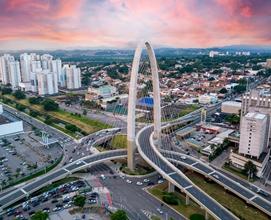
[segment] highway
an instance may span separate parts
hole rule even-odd
[[[235,216],[225,208],[218,203],[196,186],[179,170],[165,158],[161,155],[157,149],[150,143],[151,135],[153,131],[153,127],[149,126],[142,129],[137,135],[136,143],[140,154],[146,161],[148,163],[154,168],[166,179],[174,185],[186,193],[191,198],[201,206],[205,208],[205,210],[217,219],[229,220],[232,219],[239,219]]]

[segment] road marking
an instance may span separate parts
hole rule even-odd
[[[199,163],[197,162],[194,163],[190,166],[193,166]]]
[[[29,193],[27,193],[23,188],[20,189],[25,195],[29,195]]]
[[[209,173],[207,174],[210,175],[211,175],[215,173],[217,171],[213,171]]]
[[[169,176],[175,174],[176,174],[176,172],[172,172],[166,175],[168,175]]]
[[[61,168],[64,170],[70,173],[71,171],[65,168]]]
[[[186,190],[193,187],[193,185],[189,185],[189,186],[183,188]]]
[[[249,199],[251,201],[259,196],[255,195]]]

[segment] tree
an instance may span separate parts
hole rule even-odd
[[[30,104],[41,104],[41,103],[43,100],[43,98],[39,96],[37,97],[30,97],[28,100]]]
[[[85,196],[77,195],[74,199],[74,205],[78,206],[79,207],[83,208],[85,204],[86,198]]]
[[[49,217],[48,213],[40,211],[37,212],[33,215],[31,216],[31,220],[47,220]]]
[[[246,162],[244,166],[244,172],[248,175],[248,179],[252,178],[253,179],[256,174],[257,170],[257,168],[255,164],[250,160]]]
[[[115,213],[111,214],[110,219],[113,220],[128,220],[128,217],[125,211],[123,210],[117,210]]]
[[[227,115],[225,118],[226,121],[234,125],[238,125],[240,122],[240,116],[235,114],[229,114],[231,115]]]
[[[222,94],[226,94],[228,92],[226,88],[223,88],[218,92]]]
[[[42,102],[44,110],[49,111],[54,111],[58,110],[59,106],[55,101],[50,99],[45,99],[47,100],[43,101],[43,104]]]
[[[20,90],[16,90],[13,94],[15,98],[20,100],[21,99],[25,99],[26,96],[24,92]]]
[[[11,94],[12,93],[12,89],[10,87],[6,87],[6,86],[2,88],[1,87],[2,95],[8,94]]]
[[[65,125],[65,129],[66,129],[70,131],[75,132],[79,130],[78,127],[72,124],[67,124]]]
[[[83,115],[87,115],[87,110],[85,108],[83,111]]]
[[[32,110],[31,109],[29,115],[33,117],[37,117],[39,114],[39,112]]]

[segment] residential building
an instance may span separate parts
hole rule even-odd
[[[30,82],[31,65],[31,55],[29,55],[26,53],[20,55],[20,62],[21,72],[21,76],[22,82]]]
[[[108,98],[116,95],[117,93],[117,88],[109,85],[103,85],[105,86],[95,87],[90,87],[89,86],[88,91],[85,97],[86,100],[93,100],[101,98]]]
[[[3,82],[1,83],[6,85],[6,84],[10,83],[9,65],[9,62],[14,62],[15,60],[16,59],[12,56],[8,54],[4,54],[4,55],[0,57],[0,80]]]
[[[9,62],[8,66],[9,78],[9,83],[10,83],[12,88],[15,89],[19,87],[19,82],[20,84],[21,80],[20,65],[18,61],[11,61],[13,62]]]
[[[271,68],[271,59],[267,59],[266,62],[266,66],[267,68]]]
[[[60,85],[62,86],[66,86],[68,90],[69,89],[79,89],[81,86],[81,73],[79,68],[75,68],[77,67],[74,65],[64,65],[63,68],[64,80],[61,76],[60,79]]]
[[[209,104],[217,102],[217,100],[218,100],[216,96],[211,94],[207,95],[209,94],[207,94],[199,96],[199,100],[198,98],[200,104]]]
[[[42,96],[45,95],[50,95],[58,93],[58,87],[54,85],[57,85],[57,81],[55,81],[57,78],[56,73],[52,72],[51,72],[48,70],[44,70],[41,72],[36,74],[37,76],[37,80],[38,94]]]
[[[241,110],[241,105],[243,105],[239,102],[231,101],[226,101],[222,103],[221,108],[221,112],[229,114],[239,114]]]
[[[259,159],[260,155],[264,152],[267,152],[269,132],[268,131],[268,120],[266,115],[264,114],[253,112],[248,112],[242,119],[240,129],[239,155],[240,154],[254,158]]]

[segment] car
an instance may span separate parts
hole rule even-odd
[[[148,184],[146,185],[150,186],[154,185],[154,182],[148,182]]]
[[[96,204],[97,202],[97,200],[95,199],[89,199],[88,202],[90,204]]]
[[[69,208],[73,205],[69,204],[66,204],[62,207],[65,209]]]
[[[269,195],[269,194],[261,189],[258,189],[257,192],[259,194],[264,195],[262,196],[268,197]]]
[[[50,208],[46,207],[44,209],[43,207],[43,212],[50,213]]]
[[[147,179],[144,179],[143,182],[145,183],[147,183],[151,180]]]
[[[215,175],[212,175],[217,179],[219,179],[219,177],[216,173]]]
[[[159,212],[158,213],[162,215],[163,213],[163,211],[159,208],[155,209]]]
[[[104,174],[103,174],[100,176],[102,180],[105,180],[106,178]]]
[[[82,161],[78,161],[77,163],[76,161],[76,165],[78,165],[82,163]]]
[[[164,182],[163,178],[162,180],[161,178],[159,181],[158,179],[158,184],[160,184]]]
[[[143,183],[138,181],[136,184],[139,185],[143,185]]]
[[[128,179],[125,181],[130,184],[132,183],[132,181]]]
[[[59,200],[55,199],[50,202],[52,203],[57,203],[58,201]]]

